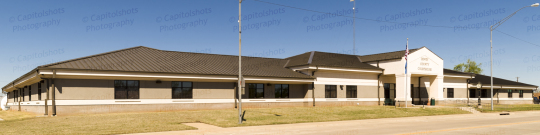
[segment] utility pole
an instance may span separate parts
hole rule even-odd
[[[515,77],[517,78],[517,81],[515,82],[519,82],[519,77]]]
[[[354,3],[353,6],[353,48],[352,52],[353,50],[353,55],[355,55],[355,50],[356,52],[355,47],[355,37],[356,39],[355,34],[355,19],[356,21],[355,17],[356,19],[355,13],[355,0],[352,0],[350,1]]]
[[[242,18],[241,17],[241,6],[242,0],[239,0],[239,20],[238,18],[239,26],[239,58],[239,67],[238,84],[238,97],[239,103],[238,107],[239,119],[239,124],[242,124],[242,105],[241,98],[242,92],[241,94],[242,86],[242,82],[241,65],[241,29],[242,31],[241,22]]]

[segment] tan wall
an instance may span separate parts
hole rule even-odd
[[[170,81],[163,81],[160,83],[156,83],[156,81],[140,81],[139,98],[142,99],[171,99],[172,97],[172,86]],[[114,92],[114,87],[112,88],[113,92]]]
[[[226,82],[193,82],[193,99],[234,99],[235,89],[234,83]],[[171,93],[171,89],[169,84],[169,93]],[[267,90],[267,86],[265,86],[265,95]]]
[[[292,98],[305,98],[305,95],[308,94],[307,91],[307,85],[309,84],[290,84],[289,87],[289,97]]]
[[[315,84],[315,98],[325,98],[325,84]],[[337,89],[339,90],[339,85]]]
[[[95,99],[114,99],[114,80],[99,80],[65,79],[55,79],[56,95],[55,95],[57,100],[74,100]],[[51,93],[52,91],[54,89],[51,89]]]
[[[361,85],[357,86],[357,97],[360,98],[378,98],[377,93],[378,93],[377,88],[377,86],[359,86]],[[384,95],[381,95],[381,98],[384,98]],[[384,88],[381,92],[382,93],[384,92]]]
[[[468,96],[468,92],[467,88],[454,88],[454,98],[467,98]],[[445,88],[443,93],[443,97],[446,98],[448,98],[448,88]]]

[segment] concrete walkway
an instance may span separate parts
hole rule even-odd
[[[200,123],[185,123],[188,125],[199,128],[199,130],[175,131],[164,132],[142,133],[137,135],[146,135],[155,134],[159,135],[188,134],[192,134],[196,135],[201,134],[224,134],[228,135],[261,134],[304,134],[302,135],[323,134],[354,135],[359,134],[538,134],[540,129],[536,126],[540,124],[540,111],[532,111],[528,112],[514,112],[509,115],[500,115],[496,113],[466,114],[458,115],[430,116],[395,118],[358,120],[308,123],[256,126],[223,128]]]

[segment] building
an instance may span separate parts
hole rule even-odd
[[[87,113],[129,112],[235,108],[238,77],[238,56],[183,52],[159,50],[141,46],[40,66],[34,69],[3,87],[3,91],[8,92],[8,104],[11,111],[25,111],[48,115],[65,115]],[[242,92],[242,107],[273,107],[318,106],[367,105],[403,105],[406,99],[409,105],[429,104],[433,98],[439,106],[448,103],[476,102],[478,98],[476,93],[480,92],[482,100],[487,100],[485,90],[476,90],[476,83],[490,84],[484,76],[443,69],[443,59],[425,47],[410,50],[408,58],[408,75],[404,74],[404,51],[399,51],[361,56],[311,51],[284,59],[251,57],[242,57],[242,74],[246,84]],[[532,92],[537,86],[495,78],[495,86],[497,103],[526,104],[533,104]],[[405,88],[406,83],[410,88],[408,93]],[[483,89],[490,88],[484,84]]]

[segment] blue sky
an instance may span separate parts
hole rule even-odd
[[[156,1],[123,0],[107,1],[11,1],[1,0],[0,5],[0,46],[0,86],[6,84],[40,65],[92,55],[137,46],[144,46],[165,50],[238,55],[238,0],[206,0],[190,1],[186,0]],[[510,1],[495,0],[487,1],[472,1],[460,0],[446,1],[410,0],[406,1],[394,0],[360,1],[356,1],[356,53],[362,55],[403,50],[408,37],[410,49],[425,46],[444,59],[444,68],[451,68],[455,65],[464,62],[469,58],[481,63],[484,70],[483,74],[489,75],[489,25],[509,15],[522,7],[539,2],[530,0]],[[242,54],[249,56],[283,58],[310,51],[320,51],[352,54],[353,42],[353,31],[352,18],[343,16],[353,16],[353,3],[348,0],[245,0],[242,4],[243,25],[242,42]],[[519,77],[520,82],[540,85],[540,54],[536,52],[540,49],[540,7],[523,9],[497,29],[512,36],[494,31],[494,76],[514,80]],[[322,13],[334,13],[340,15],[334,16]],[[275,4],[260,2],[267,1]]]

